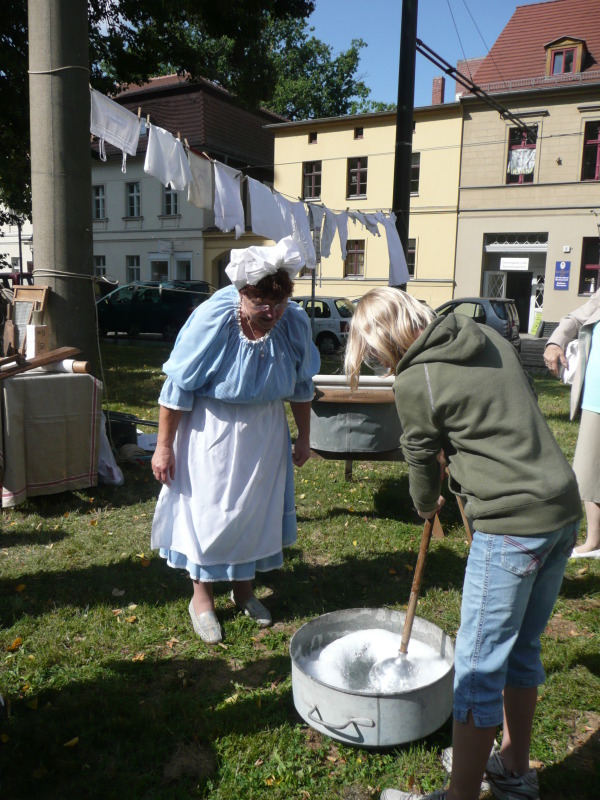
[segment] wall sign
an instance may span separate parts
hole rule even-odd
[[[568,290],[569,286],[570,271],[571,261],[557,261],[555,266],[554,287],[555,290]]]
[[[501,257],[500,262],[500,270],[509,271],[527,271],[529,267],[529,258],[525,257],[524,258],[512,257]]]

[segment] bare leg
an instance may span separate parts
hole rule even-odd
[[[470,713],[466,724],[454,721],[453,726],[453,748],[452,769],[450,781],[446,794],[447,800],[478,800],[485,768],[492,748],[496,732],[496,727],[477,728]]]
[[[236,603],[242,603],[254,596],[254,593],[251,580],[247,580],[243,581],[233,581],[233,594]]]
[[[504,691],[504,727],[500,754],[507,770],[518,776],[526,774],[529,769],[529,752],[532,727],[537,701],[537,687],[529,688],[507,687]]]
[[[583,553],[600,549],[600,504],[592,501],[585,501],[585,508],[587,520],[587,534],[585,543],[575,548],[576,552]]]
[[[197,615],[214,609],[213,588],[212,583],[204,583],[193,579],[193,606]]]

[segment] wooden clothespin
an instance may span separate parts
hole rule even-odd
[[[178,141],[181,141],[180,133],[179,130],[177,133],[177,137],[176,137]]]
[[[146,116],[146,126],[149,127],[150,125],[150,116],[149,112]]]
[[[184,144],[186,149],[189,150],[190,148],[187,138],[184,137]]]
[[[138,107],[137,112],[138,122],[142,121],[141,120],[141,107]]]
[[[208,160],[212,162],[213,160],[205,151],[201,151],[201,155]]]

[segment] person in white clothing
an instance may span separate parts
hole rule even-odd
[[[294,289],[292,279],[305,262],[290,236],[274,246],[233,250],[227,273],[234,284],[218,291],[195,311],[181,331],[164,369],[167,378],[161,390],[158,441],[152,464],[155,477],[163,484],[153,520],[152,544],[172,567],[188,570],[194,586],[189,611],[195,632],[207,643],[218,643],[223,635],[214,609],[213,582],[233,581],[232,601],[262,627],[271,624],[271,612],[255,597],[252,585],[255,572],[276,569],[283,565],[283,547],[295,543],[297,530],[294,497],[293,465],[301,467],[309,457],[310,404],[314,393],[312,378],[319,370],[319,354],[312,341],[309,318],[300,306],[288,302]],[[289,400],[298,431],[293,454],[283,400]]]

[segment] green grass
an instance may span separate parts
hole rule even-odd
[[[260,631],[233,610],[225,583],[216,587],[217,611],[227,634],[222,647],[207,647],[194,636],[188,617],[189,580],[149,551],[150,526],[158,489],[147,462],[124,464],[125,485],[39,498],[2,513],[0,540],[0,687],[10,713],[0,724],[2,787],[7,798],[211,798],[225,800],[274,798],[367,800],[387,785],[429,791],[444,780],[439,753],[450,744],[450,722],[425,740],[385,751],[366,751],[342,745],[307,726],[295,711],[291,691],[289,640],[301,624],[326,612],[352,607],[406,607],[422,528],[408,498],[405,465],[379,462],[354,463],[354,482],[345,483],[343,462],[311,460],[295,477],[300,536],[281,569],[257,580],[257,591],[273,611],[274,627]],[[544,800],[596,797],[599,776],[600,678],[600,563],[570,562],[556,610],[542,641],[548,680],[541,689],[531,755],[542,766],[540,778]],[[156,402],[168,346],[122,342],[102,346],[109,408],[156,420]],[[418,612],[454,636],[459,623],[461,582],[468,549],[457,508],[449,501],[442,517],[446,538],[431,545]],[[566,455],[572,459],[578,425],[568,421],[568,389],[541,376],[536,381],[541,406]],[[324,364],[322,372],[339,371],[339,360]]]

